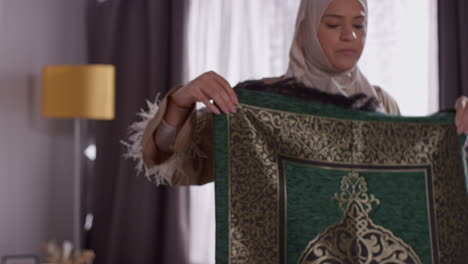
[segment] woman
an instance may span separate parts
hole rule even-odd
[[[261,80],[267,84],[283,79],[291,78],[304,85],[329,94],[347,97],[363,93],[367,99],[375,98],[378,102],[378,111],[390,114],[400,114],[395,100],[379,87],[372,86],[356,66],[365,45],[367,26],[367,0],[301,0],[287,73],[282,77]],[[183,86],[171,90],[161,103],[157,112],[153,119],[142,125],[146,128],[140,145],[133,147],[130,155],[135,157],[143,155],[143,160],[147,167],[146,175],[157,184],[166,183],[173,185],[203,184],[212,180],[211,119],[210,111],[215,114],[227,114],[235,112],[238,100],[235,92],[226,80],[215,72],[207,72]],[[466,97],[460,97],[456,104],[456,123],[459,133],[468,133],[468,110]],[[203,102],[207,108],[195,111],[195,102]],[[140,135],[135,135],[133,139],[139,143]]]

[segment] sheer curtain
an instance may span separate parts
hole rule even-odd
[[[299,0],[192,0],[189,12],[188,44],[189,80],[206,71],[213,70],[225,77],[232,86],[243,80],[284,75],[287,67],[289,50],[292,39]],[[399,102],[403,115],[424,115],[437,110],[437,32],[435,0],[369,0],[370,16],[367,45],[360,63],[361,68],[371,83],[381,86]],[[191,243],[190,254],[192,263],[214,263],[215,234],[214,199],[213,183],[191,189]]]
[[[370,14],[366,47],[359,64],[361,69],[372,84],[381,86],[395,98],[399,105],[403,115],[425,115],[438,111],[438,79],[437,4],[437,0],[368,0]]]
[[[233,86],[241,80],[280,75],[284,73],[294,26],[295,18],[299,1],[269,0],[258,1],[238,0],[234,1],[222,0],[192,0],[190,9],[189,28],[189,77],[195,77],[207,70],[214,70],[223,75]]]
[[[220,74],[233,86],[243,80],[283,75],[286,69],[290,44],[294,30],[295,18],[299,1],[271,0],[235,0],[192,0],[189,12],[188,43],[189,80],[207,71],[212,70]],[[215,263],[214,252],[215,244],[214,183],[199,187],[191,187],[191,244],[190,255],[193,264]]]

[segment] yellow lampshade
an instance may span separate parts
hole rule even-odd
[[[42,115],[47,117],[58,118],[81,118],[105,120],[110,120],[114,118],[115,114],[115,68],[111,65],[52,65],[43,67],[42,78]]]

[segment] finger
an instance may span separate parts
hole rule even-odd
[[[238,102],[237,97],[235,93],[232,88],[226,80],[214,72],[210,72],[208,75],[210,79],[208,80],[213,83],[213,86],[211,86],[216,88],[216,93],[220,94],[224,100],[229,111],[230,112],[234,113],[236,110],[235,104],[239,103]],[[214,95],[214,92],[211,93]],[[220,103],[222,102],[218,102],[216,103]]]
[[[456,119],[457,133],[460,134],[464,133],[467,127],[466,121],[465,120],[467,116],[465,115],[464,111],[460,109],[461,110],[457,110],[457,115],[458,119]]]
[[[459,134],[462,126],[462,119],[463,115],[462,111],[458,110],[456,112],[455,120],[455,124],[457,128],[457,131]]]
[[[222,111],[227,114],[233,112],[235,112],[235,107],[229,96],[225,90],[216,80],[211,77],[204,83],[204,85],[200,88],[201,92],[203,92],[205,96],[211,99],[214,99],[219,108],[221,108]]]
[[[238,104],[238,100],[236,95],[232,88],[227,88],[223,86],[222,91],[219,91],[220,96],[222,96],[225,101],[227,105],[227,106],[232,113],[236,112],[236,105]],[[220,84],[217,80],[218,85],[220,85]]]
[[[459,128],[462,124],[462,122],[464,113],[463,109],[464,107],[463,100],[461,96],[460,98],[458,98],[455,105],[456,113],[455,119],[455,123]]]
[[[466,102],[468,98],[464,96],[460,96],[456,101],[455,107],[458,111],[458,109],[462,109],[465,108]]]
[[[205,104],[206,107],[212,112],[216,114],[220,114],[220,110],[214,105],[209,101],[211,100],[200,91],[202,90],[199,90],[195,92],[195,97],[196,97],[198,101],[200,101]]]
[[[215,84],[211,83],[211,84],[205,86],[201,91],[205,96],[206,97],[214,100],[214,101],[217,105],[224,113],[228,114],[230,113],[230,109],[228,107],[228,102],[227,104],[225,97],[226,99],[227,95],[223,96],[222,94],[225,93],[223,89],[216,83]]]
[[[213,98],[214,102],[216,102],[216,105],[222,109],[224,113],[228,114],[231,113],[235,112],[235,109],[233,105],[222,96],[222,94],[215,94]]]
[[[224,103],[229,113],[234,113],[236,112],[236,108],[234,104],[226,91],[222,90],[224,91],[220,91],[216,96],[218,96],[220,100],[217,101],[217,103],[220,102]]]
[[[461,118],[463,114],[461,110],[462,110],[461,103],[461,96],[460,99],[459,97],[455,103],[455,125],[457,125],[457,127],[460,127],[462,119]]]
[[[467,130],[468,132],[468,111],[467,98],[464,96],[462,96],[457,99],[455,106],[456,110],[455,123],[457,126],[457,130],[458,134],[466,133]]]
[[[463,112],[461,111],[457,111],[456,116],[455,123],[457,128],[457,132],[458,134],[462,134],[464,130],[463,119]]]
[[[232,98],[229,94],[225,87],[222,87],[218,81],[214,80],[215,84],[211,87],[217,89],[211,93],[215,96],[214,97],[213,99],[217,99],[217,101],[216,101],[218,104],[223,103],[223,105],[227,107],[228,111],[228,112],[232,113],[236,112],[235,102],[234,102]],[[232,88],[226,88],[228,89],[233,90]]]
[[[463,132],[464,132],[465,134],[468,129],[468,108],[465,107],[464,109],[458,111],[462,112],[461,121],[461,127]]]
[[[238,98],[234,90],[228,82],[221,76],[215,73],[213,75],[215,80],[223,87],[229,96],[232,102],[237,105],[238,104],[239,104]]]

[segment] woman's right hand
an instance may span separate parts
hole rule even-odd
[[[211,71],[203,74],[191,81],[171,95],[170,100],[177,106],[183,108],[190,108],[195,102],[203,102],[214,114],[220,114],[220,109],[226,114],[235,112],[236,106],[239,102],[234,90],[226,80],[215,72]],[[209,101],[211,100],[215,102],[218,107]]]

